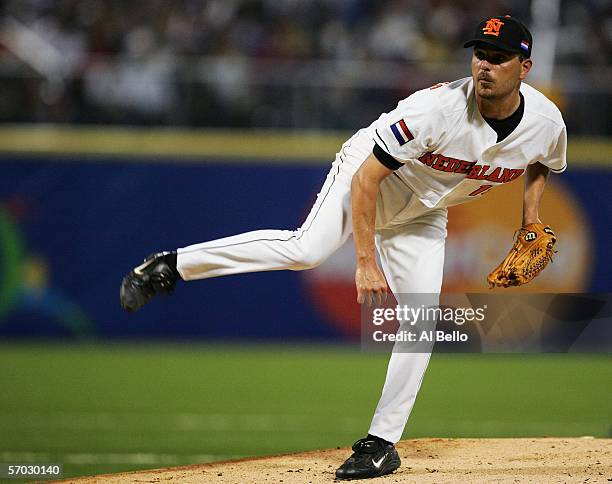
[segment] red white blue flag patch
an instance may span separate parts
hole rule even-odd
[[[411,132],[402,118],[401,120],[395,123],[390,126],[391,130],[392,131],[400,146],[402,146],[410,141],[415,138]]]

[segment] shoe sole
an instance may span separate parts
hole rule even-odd
[[[120,290],[120,304],[125,311],[132,313],[138,311],[152,299],[154,295],[140,294],[130,288],[128,284],[129,278],[135,277],[139,278],[145,275],[144,271],[152,265],[160,263],[162,258],[170,252],[161,252],[150,255],[138,266],[133,269],[127,276],[123,278]],[[165,288],[161,290],[153,288],[156,294],[172,294],[173,284],[170,290]],[[155,282],[154,275],[149,275],[151,282]]]
[[[382,466],[380,470],[376,474],[368,475],[354,476],[346,477],[342,477],[334,476],[338,480],[358,480],[375,478],[384,476],[392,473],[396,470],[401,466],[401,460],[397,459],[395,460],[391,460],[386,463],[386,465]]]
[[[127,287],[126,278],[124,278],[121,285],[120,290],[120,303],[123,309],[128,312],[132,313],[137,311],[141,308],[147,303],[150,298],[144,298],[145,300],[143,302],[142,298],[135,295]]]

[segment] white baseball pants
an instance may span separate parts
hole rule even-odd
[[[371,135],[362,129],[343,145],[334,162],[314,205],[302,226],[296,230],[259,230],[194,245],[178,249],[177,268],[184,281],[251,272],[277,270],[305,270],[319,265],[345,242],[352,232],[350,187],[352,176],[374,148]],[[438,294],[441,290],[446,232],[446,209],[429,209],[420,203],[417,198],[396,176],[391,175],[382,182],[377,205],[377,231],[376,242],[382,268],[393,294],[427,293]],[[368,432],[394,443],[399,441],[413,406],[431,354],[393,352],[390,359],[384,388]]]

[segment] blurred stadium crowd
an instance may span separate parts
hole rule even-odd
[[[467,76],[469,54],[461,46],[483,16],[510,12],[532,26],[534,11],[550,8],[554,42],[554,84],[546,85],[563,109],[573,114],[567,125],[576,132],[588,134],[610,134],[608,118],[612,96],[610,81],[612,50],[612,4],[605,0],[530,0],[478,2],[459,0],[136,0],[0,0],[0,121],[184,125],[189,126],[315,128],[352,129],[371,122],[384,108],[391,109],[399,98],[432,83]],[[534,30],[536,53],[539,38]]]

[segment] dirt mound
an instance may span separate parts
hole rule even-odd
[[[585,438],[459,439],[421,439],[402,441],[397,446],[402,462],[402,467],[392,475],[376,479],[375,483],[452,483],[467,482],[471,483],[562,482],[612,482],[612,439]],[[314,484],[334,481],[335,468],[351,453],[347,448],[275,456],[127,473],[73,479],[66,482],[91,483],[154,483],[168,481],[186,483],[310,483]]]

